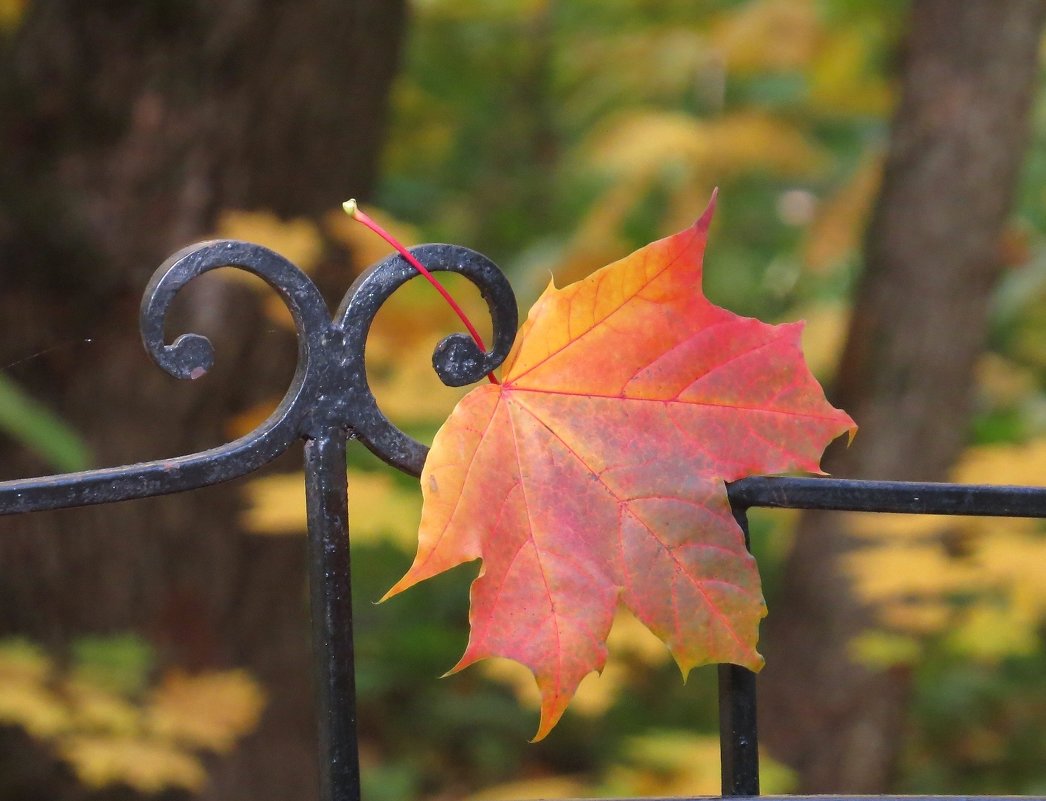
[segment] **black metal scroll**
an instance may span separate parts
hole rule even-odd
[[[364,354],[367,335],[380,306],[392,293],[418,273],[400,256],[393,256],[367,269],[351,287],[332,320],[320,292],[305,274],[281,256],[262,246],[230,240],[201,243],[176,253],[157,270],[147,288],[141,305],[140,326],[145,348],[159,366],[176,378],[198,378],[213,365],[214,353],[208,338],[190,332],[165,345],[165,318],[176,293],[194,278],[217,267],[237,267],[261,277],[283,298],[293,318],[298,338],[298,364],[292,382],[277,410],[256,429],[233,442],[200,453],[118,467],[0,483],[0,515],[119,501],[182,491],[225,481],[250,473],[285,452],[297,438],[313,438],[329,427],[344,429],[349,438],[358,438],[387,463],[414,475],[420,474],[428,448],[399,430],[381,413],[367,382]],[[444,382],[455,387],[480,379],[504,360],[511,347],[518,321],[514,295],[506,278],[489,259],[467,248],[447,245],[422,245],[411,250],[433,272],[443,271],[461,274],[477,286],[486,301],[493,321],[494,342],[485,354],[465,334],[452,334],[438,344],[433,356],[433,366]]]

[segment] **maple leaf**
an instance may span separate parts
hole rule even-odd
[[[764,661],[755,648],[760,620],[766,613],[756,566],[730,508],[724,484],[749,475],[795,471],[819,472],[819,457],[829,441],[856,426],[847,414],[830,406],[803,361],[799,342],[802,323],[772,326],[713,305],[701,292],[701,263],[715,197],[692,228],[653,243],[561,290],[551,285],[533,306],[503,367],[502,384],[477,387],[460,402],[436,436],[421,477],[424,500],[418,552],[411,568],[385,597],[469,560],[483,559],[480,574],[471,587],[470,642],[452,673],[486,657],[503,656],[525,664],[535,675],[542,699],[539,740],[555,725],[583,677],[606,663],[606,638],[617,606],[622,604],[666,643],[683,673],[699,665],[725,661],[758,670]]]

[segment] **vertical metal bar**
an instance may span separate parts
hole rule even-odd
[[[722,796],[751,796],[759,794],[758,744],[756,727],[755,674],[745,668],[734,665],[724,664],[718,668],[722,791]]]
[[[718,669],[719,713],[722,783],[722,796],[754,796],[759,794],[758,742],[756,716],[756,678],[754,673],[740,666],[723,664]],[[742,508],[734,508],[734,516],[744,533],[746,546],[750,543],[746,510]]]
[[[309,573],[316,699],[319,734],[320,801],[360,801],[360,788],[357,731],[348,532],[346,468],[346,436],[343,430],[331,426],[305,445],[306,498],[309,534]]]

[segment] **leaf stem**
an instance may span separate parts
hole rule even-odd
[[[460,306],[441,283],[437,280],[427,268],[423,265],[397,240],[384,228],[359,208],[355,199],[351,199],[343,203],[343,208],[347,214],[381,237],[390,245],[434,287],[446,301],[462,322],[482,352],[486,352],[487,348],[480,334]],[[492,384],[500,384],[494,373],[490,372],[486,376]]]

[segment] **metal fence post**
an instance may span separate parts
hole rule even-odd
[[[759,794],[759,761],[756,713],[756,675],[744,667],[730,664],[720,664],[718,668],[718,685],[721,773],[721,791],[723,796],[751,796]],[[746,547],[750,546],[746,507],[734,504],[733,514],[744,535]]]
[[[318,720],[320,801],[360,801],[360,787],[356,711],[355,674],[349,546],[345,430],[332,426],[305,444],[305,474],[308,527],[308,557],[316,706]]]

